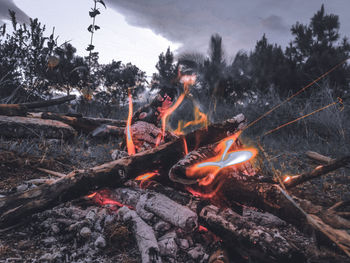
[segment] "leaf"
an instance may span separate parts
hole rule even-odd
[[[96,1],[98,2],[104,6],[106,9],[106,6],[104,2],[102,1],[104,0],[100,0]]]
[[[95,26],[95,30],[101,29],[100,28],[100,27],[96,25]]]
[[[95,46],[90,44],[86,49],[87,51],[91,51],[94,50]]]
[[[93,33],[93,29],[92,31],[93,25],[90,25],[87,30],[92,33]]]
[[[90,17],[94,18],[96,16],[100,14],[99,10],[97,9],[93,9],[93,10],[89,12]]]

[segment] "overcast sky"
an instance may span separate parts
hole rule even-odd
[[[101,7],[101,15],[97,17],[97,23],[102,29],[96,32],[94,44],[100,53],[101,62],[106,63],[112,60],[121,60],[125,63],[132,62],[150,75],[156,70],[154,66],[158,59],[158,55],[166,50],[169,45],[176,52],[191,51],[207,52],[210,35],[217,32],[222,36],[227,58],[232,58],[237,51],[242,49],[249,50],[253,48],[256,42],[265,33],[270,41],[284,46],[291,40],[289,28],[297,21],[304,23],[308,23],[311,17],[320,7],[324,2],[326,12],[339,15],[341,24],[341,34],[350,36],[350,0],[335,0],[329,1],[311,0],[179,0],[105,0],[107,10]],[[25,21],[29,17],[38,17],[47,27],[50,33],[54,25],[61,43],[68,39],[77,48],[80,55],[86,55],[85,49],[89,41],[89,34],[86,29],[91,21],[87,13],[93,5],[93,0],[14,0],[0,0],[0,19],[5,19],[9,8],[15,10],[21,21]]]

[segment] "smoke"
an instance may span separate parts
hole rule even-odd
[[[125,16],[126,21],[130,24],[139,27],[148,28],[173,42],[181,43],[180,52],[189,51],[207,52],[209,39],[212,34],[217,33],[222,36],[225,49],[227,54],[233,55],[241,49],[248,50],[254,47],[255,43],[265,33],[269,41],[284,46],[292,39],[289,28],[297,21],[304,23],[308,23],[313,14],[320,8],[323,1],[319,0],[312,1],[296,0],[253,0],[249,1],[243,0],[178,0],[174,1],[168,0],[106,0],[107,5]],[[345,10],[350,10],[350,0],[336,0],[331,2],[327,2],[325,6],[327,13],[333,13],[340,15],[342,28],[346,27],[345,32],[350,33],[349,20]]]
[[[4,20],[8,20],[10,18],[9,15],[9,10],[15,11],[16,15],[17,21],[21,23],[30,21],[29,20],[29,18],[27,14],[17,7],[13,0],[0,0],[0,21],[4,22]]]

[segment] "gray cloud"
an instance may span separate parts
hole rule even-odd
[[[271,15],[269,16],[261,19],[261,24],[268,30],[272,30],[281,31],[282,34],[287,31],[288,31],[289,28],[288,27],[283,20],[283,18],[279,16],[275,15]]]
[[[222,36],[226,53],[233,55],[240,49],[248,50],[254,47],[255,43],[265,33],[269,41],[285,46],[292,38],[289,28],[297,21],[307,24],[311,17],[321,6],[324,1],[318,0],[310,1],[296,0],[225,0],[128,0],[106,0],[108,6],[113,8],[124,15],[127,22],[132,25],[150,29],[157,33],[174,42],[178,42],[184,45],[179,51],[197,51],[206,52],[210,36],[214,33],[218,33]],[[345,34],[350,35],[350,22],[346,10],[350,10],[350,0],[335,0],[325,2],[326,12],[340,15],[341,26]]]
[[[17,21],[22,23],[23,22],[28,22],[29,20],[29,19],[28,15],[24,13],[21,9],[19,9],[13,1],[14,0],[0,0],[0,21],[3,21],[9,19],[9,11],[7,10],[11,10],[16,12]]]

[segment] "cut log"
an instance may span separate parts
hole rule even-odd
[[[14,104],[0,104],[0,115],[13,116],[25,116],[28,110],[31,109],[46,107],[56,105],[62,104],[69,101],[76,99],[76,95],[71,95],[69,96],[65,96],[60,98],[42,101],[32,102],[28,103]]]
[[[116,200],[121,203],[130,206],[136,207],[136,211],[144,220],[149,220],[155,215],[167,222],[182,229],[186,232],[191,232],[198,228],[198,221],[197,214],[195,213],[186,206],[180,204],[172,200],[166,196],[162,194],[153,191],[147,190],[134,189],[126,188],[117,188],[113,193],[113,200]],[[151,213],[150,218],[143,218],[143,214]]]
[[[126,207],[123,207],[118,210],[118,216],[121,221],[126,222],[131,222],[133,231],[141,256],[142,263],[161,263],[160,250],[153,230],[151,226],[150,226],[141,219],[136,212]]]
[[[23,193],[14,194],[0,199],[0,227],[2,228],[16,223],[33,214],[55,206],[60,203],[74,199],[86,194],[92,190],[103,187],[112,187],[117,186],[126,181],[148,171],[152,171],[156,169],[168,169],[184,156],[183,139],[178,140],[164,144],[155,149],[150,150],[111,162],[86,170],[80,170],[74,171],[50,185],[43,185]],[[218,124],[212,124],[206,129],[199,129],[186,135],[188,149],[191,151],[198,147],[216,142],[237,131],[245,123],[245,119],[243,115],[239,115],[234,118]]]
[[[306,262],[307,257],[307,253],[306,249],[311,249],[316,244],[310,244],[310,240],[304,236],[291,226],[285,227],[288,225],[278,219],[270,220],[268,225],[257,224],[248,216],[242,216],[229,209],[222,210],[212,205],[203,208],[200,213],[200,220],[207,228],[225,240],[233,248],[245,257],[250,257],[254,262],[254,258],[259,260],[263,259],[263,262]]]
[[[26,138],[36,137],[40,137],[42,136],[46,138],[57,139],[65,139],[74,137],[76,135],[76,131],[73,128],[66,124],[58,121],[48,120],[44,120],[32,118],[20,117],[15,116],[13,117],[4,116],[0,116],[0,135],[7,137],[14,138],[21,138],[28,137]]]
[[[27,117],[37,118],[44,119],[60,121],[67,124],[71,126],[78,131],[83,131],[81,132],[89,133],[93,131],[102,125],[107,125],[118,130],[120,134],[123,134],[126,122],[122,120],[117,120],[101,118],[95,118],[76,116],[71,116],[48,112],[32,112],[27,114]]]
[[[156,215],[165,221],[170,223],[175,226],[179,227],[187,232],[191,232],[198,227],[198,221],[197,214],[188,208],[177,203],[173,201],[167,197],[161,194],[155,193],[148,193],[143,195],[142,195],[139,202],[141,206],[146,210]]]

